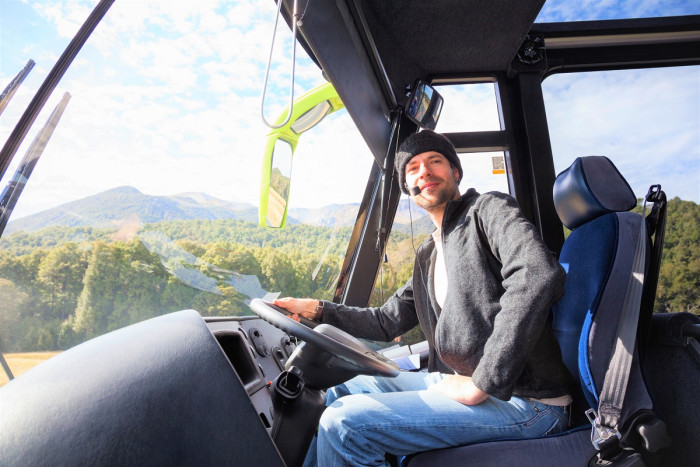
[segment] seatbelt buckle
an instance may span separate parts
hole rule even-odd
[[[591,441],[594,447],[599,451],[603,451],[608,449],[612,446],[617,444],[621,436],[620,432],[615,428],[603,426],[598,415],[594,409],[589,409],[584,412],[593,427],[591,434]]]

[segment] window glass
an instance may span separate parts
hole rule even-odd
[[[562,172],[577,156],[602,155],[609,157],[628,181],[638,198],[643,197],[651,184],[660,184],[668,196],[696,202],[700,200],[700,84],[700,67],[688,67],[561,74],[549,77],[542,83],[556,172]]]
[[[556,171],[561,173],[577,156],[604,155],[610,159],[629,183],[638,199],[645,196],[651,185],[659,183],[669,199],[666,232],[655,310],[669,312],[688,311],[700,315],[700,297],[697,292],[700,275],[700,209],[697,204],[700,199],[700,67],[687,67],[563,74],[549,77],[542,83]]]
[[[543,6],[535,22],[589,21],[596,20],[661,17],[696,14],[700,11],[697,2],[689,1],[659,2],[655,1],[647,2],[627,2],[600,0],[592,0],[584,2],[572,2],[568,0],[547,0]]]
[[[275,10],[274,1],[251,10],[205,1],[200,4],[116,2],[73,63],[37,119],[1,182],[4,189],[65,91],[72,96],[14,210],[0,242],[0,295],[5,306],[0,309],[0,347],[15,373],[75,344],[138,321],[177,310],[194,309],[204,316],[237,316],[250,314],[249,299],[274,294],[332,299],[370,167],[375,162],[345,109],[331,114],[301,137],[292,160],[289,218],[285,229],[272,230],[257,226],[262,161],[267,131],[260,120],[260,96]],[[0,117],[0,141],[5,141],[44,79],[90,11],[94,1],[55,4],[8,2],[1,15],[0,86],[5,87],[31,57],[37,63]],[[279,45],[270,85],[266,115],[270,120],[288,100],[289,42]],[[319,69],[298,46],[295,97],[325,82]],[[291,36],[284,22],[280,22],[280,37]]]
[[[490,152],[486,153],[465,153],[459,154],[464,174],[460,187],[461,192],[465,191],[469,188],[474,188],[480,193],[485,193],[491,191],[497,191],[505,193],[509,193],[507,177],[507,169],[503,152]]]
[[[444,100],[442,111],[435,130],[440,133],[482,131],[497,131],[501,129],[494,83],[470,83],[472,84],[449,85],[439,85],[434,87],[441,94]]]

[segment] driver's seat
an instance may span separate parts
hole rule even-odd
[[[404,460],[403,464],[412,467],[443,465],[461,465],[496,466],[507,465],[570,466],[585,466],[596,462],[599,452],[591,440],[592,428],[583,413],[588,409],[598,409],[597,402],[611,358],[621,306],[628,284],[643,218],[638,214],[626,212],[637,205],[635,194],[610,160],[600,156],[577,158],[568,169],[558,175],[554,188],[555,205],[564,225],[573,230],[562,248],[560,262],[567,272],[565,295],[553,309],[553,328],[559,342],[563,358],[575,381],[582,383],[573,390],[572,428],[564,433],[536,439],[506,439],[417,454]],[[653,417],[652,404],[639,367],[639,356],[636,346],[619,427],[629,427],[640,414]],[[628,465],[641,465],[642,459],[636,448],[626,453]],[[629,434],[619,442],[615,439],[616,455],[620,453],[620,446],[631,440]],[[648,246],[642,246],[642,255],[648,257]]]

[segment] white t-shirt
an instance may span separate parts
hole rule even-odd
[[[441,230],[439,227],[432,235],[434,240],[437,254],[434,272],[434,287],[436,299],[441,308],[443,307],[446,296],[448,284],[446,265],[444,259],[443,245],[441,239]]]

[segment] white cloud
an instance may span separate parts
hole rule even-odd
[[[252,20],[260,20],[261,15],[259,6],[254,5],[252,2],[242,2],[235,5],[227,11],[225,15],[230,25],[242,27],[249,25]],[[267,19],[272,17],[272,15],[275,10],[275,6],[273,2],[270,2],[269,8],[265,8],[266,20],[267,24]],[[273,23],[271,18],[270,21],[270,27]]]
[[[91,5],[84,2],[74,1],[66,2],[54,2],[50,3],[38,2],[33,3],[32,6],[37,12],[55,24],[58,36],[62,38],[72,39],[78,31],[89,15],[93,8],[95,2]]]

